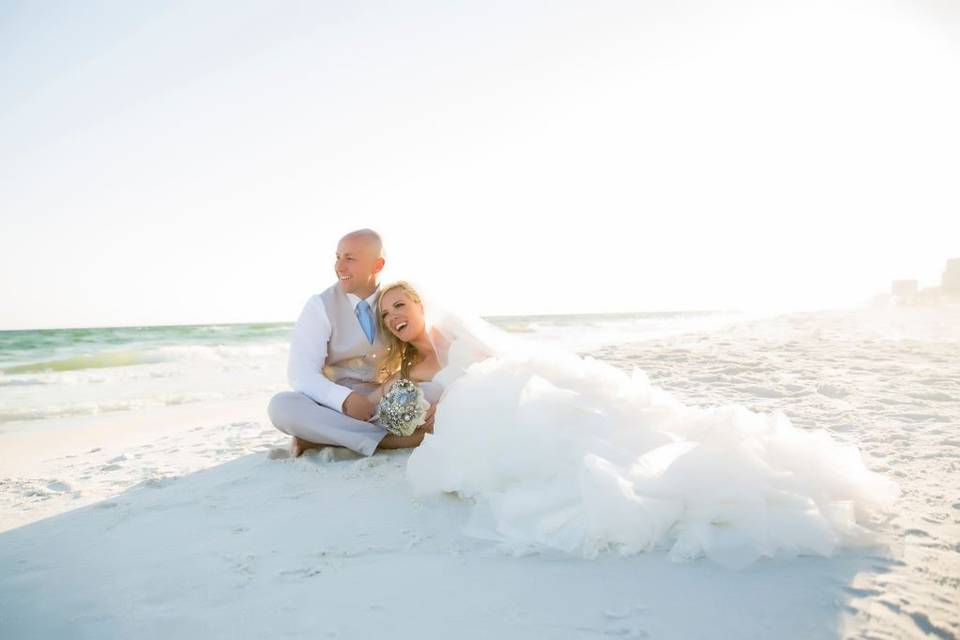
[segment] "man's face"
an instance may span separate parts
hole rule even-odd
[[[340,285],[345,293],[354,293],[375,288],[377,275],[383,266],[383,259],[379,257],[368,239],[361,237],[355,237],[347,236],[339,242],[336,253],[335,270]]]

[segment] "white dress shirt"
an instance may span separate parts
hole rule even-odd
[[[332,328],[320,295],[316,294],[309,298],[302,311],[293,330],[291,341],[287,372],[289,384],[293,390],[304,394],[320,404],[342,413],[344,400],[353,392],[350,388],[335,383],[322,374],[322,370],[326,363],[327,345],[332,333]],[[376,327],[376,300],[379,293],[379,288],[365,300],[370,306]],[[355,310],[361,298],[351,293],[346,293]]]

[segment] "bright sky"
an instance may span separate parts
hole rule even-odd
[[[121,2],[3,2],[0,15],[0,329],[47,327],[294,320],[307,297],[333,283],[333,255],[339,235],[358,227],[374,227],[386,237],[389,279],[410,278],[452,304],[485,314],[827,306],[855,303],[887,289],[892,278],[919,278],[925,286],[938,283],[946,258],[960,256],[960,14],[952,0],[741,2],[682,0],[603,2]]]

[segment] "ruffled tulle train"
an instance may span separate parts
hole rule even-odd
[[[899,494],[898,485],[866,468],[856,447],[839,443],[824,431],[797,430],[782,413],[759,414],[735,405],[702,410],[684,406],[671,395],[651,385],[640,371],[629,375],[605,363],[567,353],[531,352],[520,355],[494,357],[473,365],[449,385],[436,414],[435,429],[410,456],[406,474],[416,495],[454,491],[477,502],[466,533],[495,540],[514,553],[551,549],[592,558],[605,549],[627,554],[665,548],[676,561],[706,556],[728,566],[744,566],[763,556],[806,554],[831,555],[840,545],[860,543],[870,537],[863,524],[890,506]]]

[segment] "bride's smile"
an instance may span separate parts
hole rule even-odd
[[[380,312],[383,325],[396,337],[405,342],[414,342],[423,334],[425,327],[422,305],[411,299],[403,289],[399,288],[385,292],[380,301]]]
[[[382,372],[386,379],[395,374],[399,368],[403,376],[418,380],[430,380],[441,368],[437,348],[445,348],[446,343],[435,327],[428,325],[423,304],[418,292],[408,283],[402,281],[387,285],[381,289],[378,305],[379,320],[387,345],[387,355],[382,364]]]

